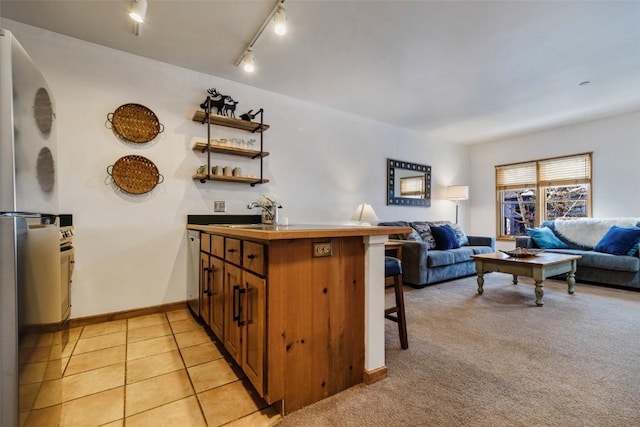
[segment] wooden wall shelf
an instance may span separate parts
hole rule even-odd
[[[235,147],[210,144],[205,143],[207,142],[197,141],[193,147],[193,150],[205,153],[207,152],[207,148],[211,152],[241,156],[253,158],[263,157],[267,157],[270,153],[268,152],[256,150],[246,149]]]
[[[239,129],[251,132],[255,132],[260,131],[260,123],[238,119],[230,117],[222,116],[215,114],[210,114],[210,124]],[[197,110],[194,114],[192,120],[204,124],[206,121],[206,116],[204,111]],[[262,127],[263,132],[269,128],[269,124],[263,124]]]
[[[247,183],[253,185],[267,183],[270,181],[267,179],[262,179],[255,177],[242,177],[219,175],[196,174],[192,176],[194,180],[198,180],[202,182],[211,181],[235,182],[240,183]]]
[[[261,107],[256,115],[260,115],[260,122],[256,122],[238,119],[230,117],[211,114],[209,109],[203,110],[196,110],[192,120],[207,125],[207,135],[206,142],[197,141],[192,149],[197,152],[206,153],[207,158],[206,173],[196,173],[193,177],[194,180],[198,180],[202,183],[209,181],[218,181],[250,184],[252,187],[258,184],[268,183],[269,179],[264,179],[263,174],[263,158],[270,154],[267,152],[263,151],[263,132],[270,127],[263,123],[263,110]],[[211,175],[211,153],[225,154],[246,157],[259,160],[260,173],[258,177]],[[214,144],[211,143],[211,125],[237,129],[259,134],[259,150],[255,150],[230,146]],[[205,102],[209,104],[209,96]]]

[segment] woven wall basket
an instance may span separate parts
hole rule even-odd
[[[130,155],[119,158],[114,164],[107,167],[107,172],[112,178],[115,184],[123,191],[128,193],[137,195],[146,193],[152,190],[158,184],[163,182],[164,178],[159,172],[155,164],[147,158],[137,155]]]
[[[108,122],[112,125],[113,129],[118,136],[126,141],[136,143],[145,143],[151,141],[160,133],[164,131],[164,126],[159,121],[156,115],[148,108],[139,104],[130,103],[119,106],[114,113],[108,113],[107,118]]]

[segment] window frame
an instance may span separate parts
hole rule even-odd
[[[586,217],[592,217],[593,183],[593,151],[575,154],[500,165],[495,166],[496,221],[496,233],[498,240],[513,240],[521,234],[512,235],[503,234],[504,212],[504,192],[509,190],[528,189],[533,190],[535,199],[534,226],[538,227],[547,217],[547,204],[548,198],[547,189],[551,187],[569,187],[583,184],[587,186]],[[577,160],[583,162],[584,169],[579,177],[566,176],[566,172],[571,172],[571,168],[562,168],[563,163],[571,163]],[[532,172],[535,165],[535,178]],[[541,178],[541,167],[543,171]]]

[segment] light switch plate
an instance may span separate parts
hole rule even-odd
[[[333,242],[330,241],[326,242],[314,242],[313,245],[313,257],[327,257],[332,255],[332,243]]]
[[[226,212],[226,202],[224,201],[214,201],[214,212]]]

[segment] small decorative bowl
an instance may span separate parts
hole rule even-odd
[[[512,257],[518,258],[535,256],[545,251],[542,249],[530,249],[518,247],[513,250],[500,250],[500,251]]]

